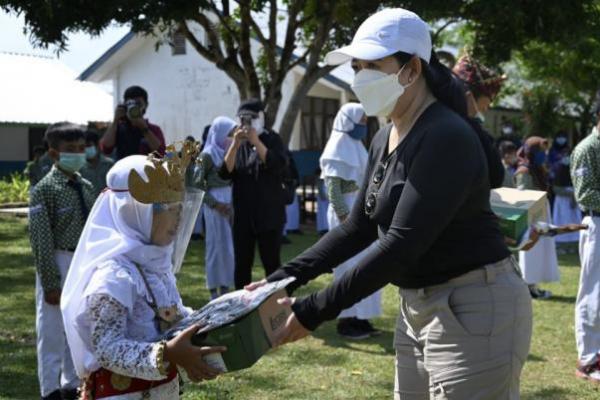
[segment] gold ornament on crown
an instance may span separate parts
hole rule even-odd
[[[185,180],[186,170],[191,161],[198,153],[198,142],[184,141],[179,152],[176,148],[176,142],[166,147],[165,157],[162,158],[153,153],[147,156],[149,162],[144,168],[148,181],[143,179],[136,170],[132,169],[128,178],[129,193],[138,201],[145,204],[160,203],[170,203],[183,201],[185,190]]]

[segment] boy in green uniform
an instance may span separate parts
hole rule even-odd
[[[114,161],[110,158],[104,156],[100,150],[99,144],[100,136],[95,132],[87,132],[85,137],[86,145],[85,149],[86,163],[80,172],[82,177],[91,182],[94,189],[96,199],[105,187],[106,189],[106,177],[108,172],[114,164]]]
[[[49,147],[48,154],[54,161],[54,165],[50,171],[35,187],[31,195],[29,218],[30,239],[37,273],[36,280],[36,320],[38,375],[42,399],[76,399],[79,382],[73,366],[69,350],[66,343],[61,313],[59,306],[62,286],[66,277],[70,263],[88,214],[95,199],[92,185],[77,173],[85,163],[85,131],[82,127],[68,123],[59,123],[50,126],[46,132],[45,137]]]

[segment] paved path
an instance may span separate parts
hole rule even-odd
[[[18,208],[3,208],[5,209],[0,208],[0,215],[8,215],[20,217],[27,217],[28,215],[29,208],[27,207],[20,207]]]

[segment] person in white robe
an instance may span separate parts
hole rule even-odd
[[[330,230],[341,224],[348,214],[356,201],[359,187],[362,183],[367,166],[368,153],[362,141],[366,136],[367,130],[365,112],[361,105],[356,103],[347,103],[341,107],[336,116],[330,137],[320,158],[321,177],[325,182],[329,204],[327,212],[327,220]],[[338,317],[337,331],[340,335],[354,339],[360,339],[379,334],[378,330],[368,321],[381,315],[381,291],[378,291],[343,312]],[[360,260],[370,250],[367,248],[334,269],[334,278],[338,279],[357,265]]]

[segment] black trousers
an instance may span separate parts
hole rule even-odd
[[[268,276],[281,266],[281,261],[280,254],[283,225],[280,229],[257,233],[256,234],[250,226],[243,226],[246,224],[234,224],[233,231],[233,235],[235,262],[235,271],[234,276],[236,289],[241,289],[252,281],[252,268],[254,261],[256,243],[258,247],[260,257],[265,270],[265,276]]]

